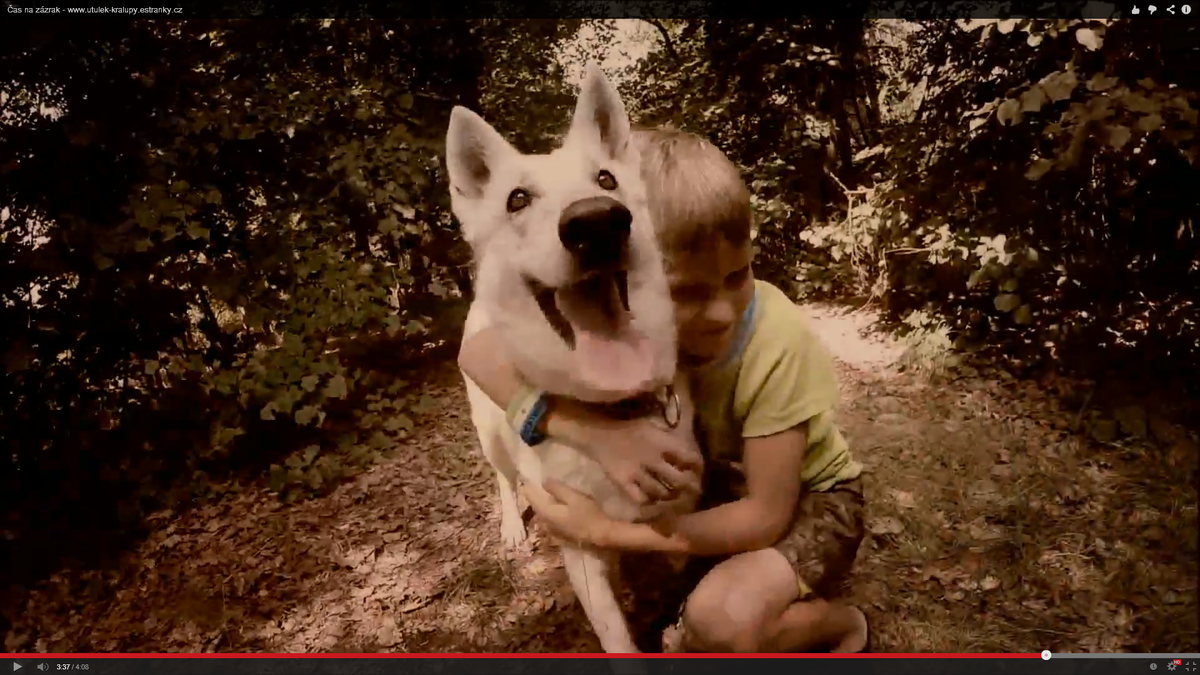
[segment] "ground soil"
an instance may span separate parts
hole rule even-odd
[[[1154,434],[1099,443],[1076,430],[1083,411],[1062,405],[1062,382],[1030,383],[972,371],[940,376],[896,367],[903,349],[886,338],[864,334],[870,315],[813,306],[814,324],[837,357],[844,402],[839,418],[866,473],[869,536],[863,544],[847,596],[869,615],[877,652],[1198,651],[1196,445],[1185,433],[1151,418]],[[460,378],[451,363],[433,366],[423,386],[435,406],[391,456],[325,496],[285,505],[263,486],[233,492],[214,504],[155,516],[151,535],[114,570],[64,570],[29,594],[6,639],[7,651],[585,652],[599,647],[568,585],[555,544],[532,523],[530,551],[506,554],[498,550],[498,514],[491,474],[478,451]],[[685,592],[662,565],[625,565],[645,572],[630,580],[629,615],[649,650]]]

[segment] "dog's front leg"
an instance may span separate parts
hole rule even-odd
[[[640,651],[636,646],[614,590],[614,578],[617,567],[618,554],[586,550],[564,546],[562,550],[568,576],[605,653],[636,653]]]

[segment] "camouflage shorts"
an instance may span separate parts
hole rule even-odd
[[[864,498],[861,480],[856,478],[821,492],[807,492],[801,497],[788,532],[774,546],[791,564],[797,575],[801,597],[813,594],[826,597],[834,595],[851,570],[864,534]],[[739,499],[746,494],[745,477],[739,466],[727,463],[713,464],[706,471],[704,508]],[[711,567],[721,560],[706,560]]]

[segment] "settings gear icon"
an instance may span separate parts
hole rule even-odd
[[[1170,662],[1167,666],[1168,670],[1173,671],[1176,669],[1176,664]]]

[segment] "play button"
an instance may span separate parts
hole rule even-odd
[[[14,672],[19,670],[23,667],[17,662],[13,662],[13,670]]]

